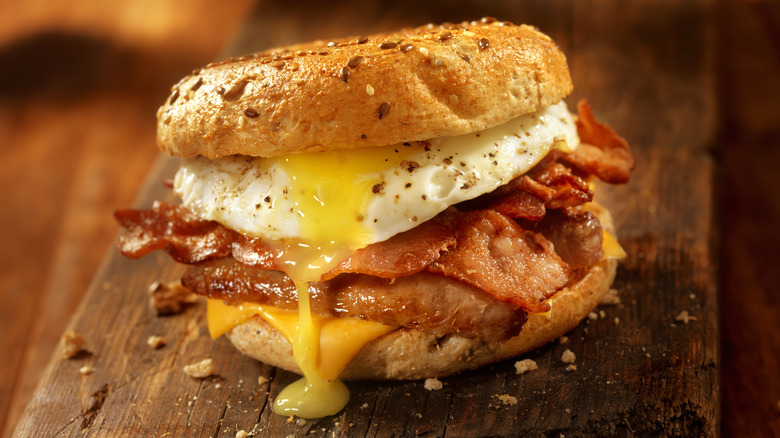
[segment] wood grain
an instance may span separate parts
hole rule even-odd
[[[616,284],[623,305],[603,309],[606,317],[584,323],[570,333],[568,345],[551,344],[528,356],[537,361],[540,370],[516,376],[512,360],[444,380],[443,390],[426,391],[420,382],[351,383],[352,399],[340,416],[299,424],[271,414],[268,403],[295,376],[241,357],[222,339],[211,341],[205,333],[203,305],[192,306],[183,315],[155,318],[146,305],[146,288],[152,281],[175,278],[180,269],[159,254],[132,262],[110,252],[69,325],[85,335],[94,354],[63,362],[56,354],[15,432],[20,436],[233,436],[240,429],[270,436],[313,434],[317,436],[413,436],[417,431],[432,436],[546,436],[550,435],[659,436],[715,436],[720,428],[717,262],[717,219],[713,213],[717,108],[715,68],[716,33],[713,2],[600,3],[598,9],[582,2],[536,2],[482,6],[467,1],[458,10],[437,1],[425,7],[409,3],[312,6],[307,12],[292,11],[273,1],[259,5],[232,51],[237,53],[314,37],[328,38],[432,21],[458,21],[486,15],[535,24],[552,36],[568,54],[576,89],[574,98],[587,97],[601,117],[631,141],[639,163],[632,182],[622,187],[599,187],[596,195],[614,211],[621,241],[630,255],[621,266]],[[163,159],[151,172],[138,204],[171,196],[158,181],[171,174],[175,162]],[[211,356],[216,362],[220,376],[199,381],[183,375],[181,366]],[[568,373],[559,358],[566,348],[576,352],[578,370]],[[152,351],[144,342],[152,334],[166,337],[168,346]],[[696,318],[685,325],[675,319],[684,309]],[[503,405],[498,394],[517,396],[517,405]],[[79,376],[78,369],[88,363],[96,369],[89,376]],[[259,375],[270,380],[258,385]]]

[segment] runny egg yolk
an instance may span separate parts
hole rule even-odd
[[[354,151],[348,156],[340,150],[313,154],[287,156],[283,159],[285,167],[291,175],[295,208],[291,213],[298,215],[301,229],[301,239],[297,242],[288,242],[283,252],[283,269],[294,280],[297,290],[299,323],[296,335],[292,340],[294,358],[304,374],[303,378],[284,388],[275,401],[274,413],[287,416],[294,415],[305,418],[317,418],[338,413],[349,401],[349,390],[339,379],[328,380],[322,377],[317,366],[320,340],[320,327],[312,317],[309,300],[308,282],[317,280],[345,257],[348,252],[369,244],[371,235],[362,224],[361,214],[368,202],[366,194],[377,181],[363,176],[366,171],[385,165],[376,156],[364,151]]]

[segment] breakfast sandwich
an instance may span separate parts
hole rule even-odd
[[[149,210],[117,210],[115,217],[126,230],[117,243],[122,254],[135,259],[158,249],[188,266],[181,284],[207,298],[209,331],[214,338],[224,335],[244,354],[305,376],[276,397],[276,413],[317,418],[336,413],[349,401],[344,379],[416,379],[440,377],[510,358],[545,344],[572,329],[599,303],[613,281],[618,259],[625,255],[617,243],[609,211],[593,201],[593,179],[615,184],[627,182],[635,162],[626,141],[595,118],[587,101],[578,102],[575,115],[564,100],[573,88],[565,56],[548,36],[529,26],[486,19],[458,24],[432,25],[381,34],[299,44],[213,63],[181,79],[158,112],[158,146],[182,159],[172,187],[182,204],[155,203]]]

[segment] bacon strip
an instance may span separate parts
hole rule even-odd
[[[353,253],[333,270],[324,276],[323,280],[331,279],[343,273],[357,273],[371,275],[377,277],[390,279],[413,274],[421,271],[432,262],[439,258],[440,253],[455,245],[456,241],[451,231],[446,228],[440,221],[434,219],[426,222],[412,229],[394,236],[386,241],[372,244]]]
[[[119,237],[117,245],[122,254],[130,258],[139,258],[155,250],[164,250],[176,261],[182,263],[196,263],[216,258],[229,256],[231,252],[230,246],[236,237],[236,233],[213,221],[206,221],[199,219],[185,207],[171,205],[161,202],[155,202],[151,210],[119,210],[114,213],[116,220],[128,231]]]
[[[454,250],[443,254],[437,261],[428,266],[427,270],[457,279],[486,291],[498,299],[524,308],[532,312],[545,312],[550,309],[545,300],[567,285],[570,269],[555,252],[552,244],[540,234],[524,230],[514,221],[499,213],[489,210],[477,210],[447,217],[457,239],[457,245]]]
[[[582,142],[573,153],[563,156],[562,161],[581,170],[594,175],[603,181],[610,183],[625,183],[629,180],[631,172],[635,165],[635,161],[627,142],[608,126],[597,121],[594,116],[590,106],[586,100],[580,100],[578,104],[579,119],[577,121],[578,133]]]
[[[578,206],[592,201],[593,194],[587,182],[582,178],[572,173],[571,169],[557,162],[562,153],[553,151],[526,174],[516,178],[506,185],[467,204],[470,209],[486,209],[493,210],[513,218],[519,218],[535,221],[543,219],[548,209],[556,209]]]

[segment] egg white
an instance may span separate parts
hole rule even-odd
[[[385,240],[398,233],[408,230],[433,217],[453,204],[490,192],[529,170],[553,148],[572,150],[579,144],[576,125],[564,101],[534,113],[524,115],[493,128],[460,136],[435,138],[424,142],[415,142],[372,148],[302,154],[292,157],[259,158],[243,156],[234,156],[211,160],[202,157],[185,159],[175,177],[174,189],[185,205],[202,218],[217,221],[236,231],[272,240],[298,239],[302,241],[322,239],[307,234],[306,221],[335,218],[343,222],[329,228],[331,234],[348,234],[360,228],[362,237],[350,240],[350,245],[357,247]],[[315,188],[318,213],[307,213],[295,186],[310,175],[318,177]],[[327,191],[339,184],[348,184],[356,200],[319,201],[327,198]],[[340,236],[325,236],[333,241]]]

